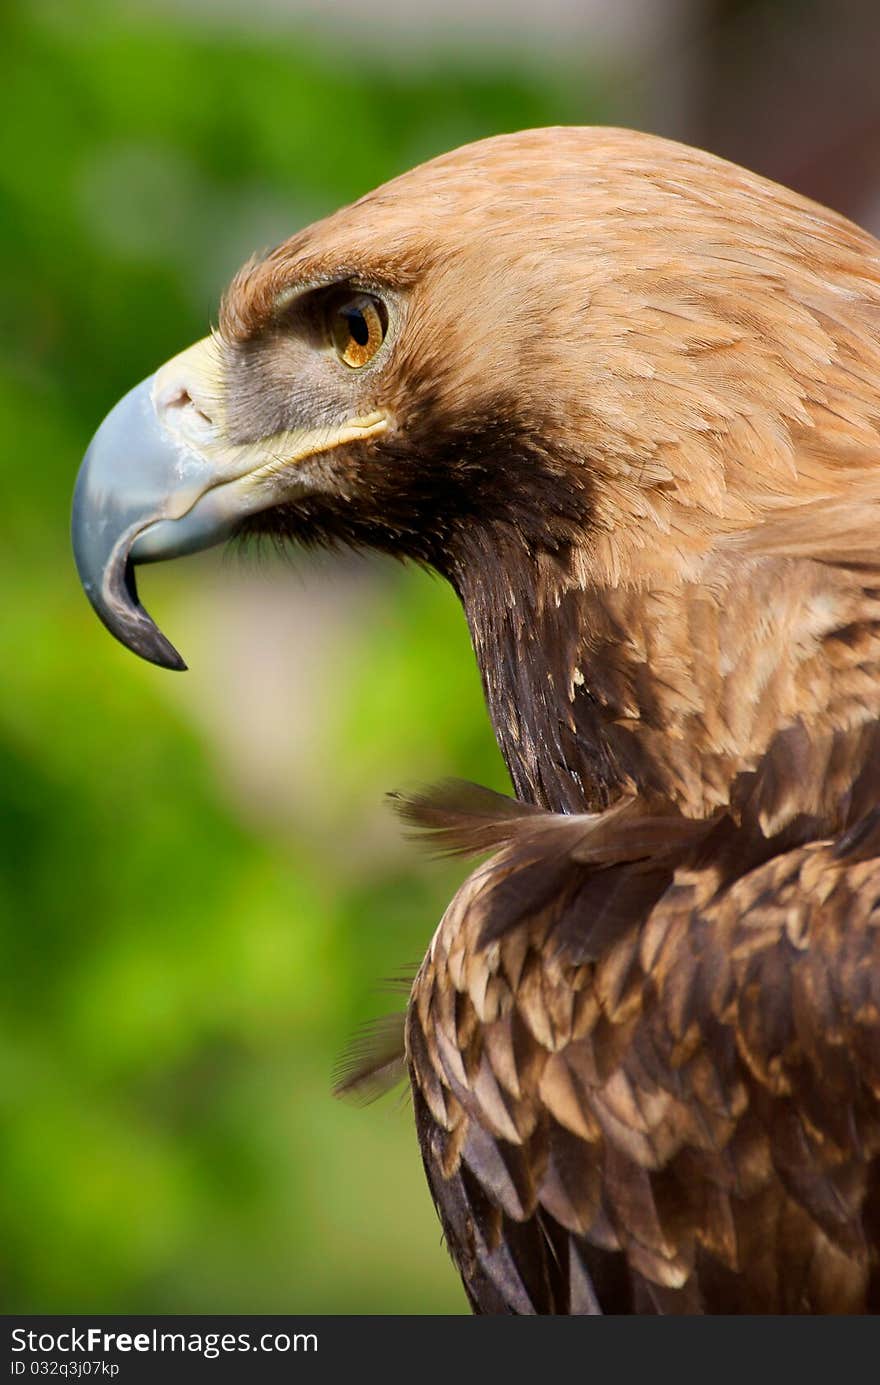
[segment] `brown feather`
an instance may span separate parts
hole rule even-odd
[[[396,1086],[406,1075],[406,1059],[404,1033],[406,1015],[402,1013],[383,1017],[365,1024],[352,1039],[337,1066],[334,1078],[334,1094],[368,1104]]]
[[[245,266],[225,298],[220,327],[233,439],[383,410],[386,432],[300,465],[298,497],[251,524],[305,542],[367,546],[433,566],[452,583],[464,606],[491,719],[518,798],[454,784],[398,801],[400,814],[445,853],[495,853],[472,872],[446,911],[412,989],[406,1043],[419,1138],[431,1190],[472,1306],[481,1312],[848,1312],[880,1310],[880,453],[880,244],[837,214],[705,153],[628,131],[555,129],[503,136],[461,149],[412,171]],[[374,369],[341,372],[297,337],[297,303],[331,283],[353,284],[388,297],[390,338]],[[379,1030],[344,1085],[369,1092],[400,1064],[400,1029]]]

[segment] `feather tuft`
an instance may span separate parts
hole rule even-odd
[[[397,1012],[366,1023],[355,1034],[337,1064],[334,1075],[333,1095],[367,1105],[392,1089],[406,1076],[405,1029],[405,1014]]]
[[[409,795],[394,793],[388,795],[396,812],[404,821],[428,836],[439,856],[474,855],[493,850],[509,842],[515,824],[525,819],[541,815],[541,809],[484,787],[462,780],[448,779],[437,785]]]

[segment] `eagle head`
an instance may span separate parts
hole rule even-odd
[[[506,526],[530,544],[558,547],[581,536],[593,482],[585,457],[589,384],[582,376],[585,330],[608,251],[589,253],[582,176],[590,163],[591,139],[586,131],[558,129],[492,140],[449,154],[386,185],[243,267],[224,296],[217,330],[159,368],[118,403],[95,434],[78,477],[73,510],[74,551],[85,590],[107,627],[136,653],[171,668],[184,665],[136,600],[132,566],[204,548],[242,530],[279,530],[306,541],[348,541],[428,562],[453,575],[465,534]]]

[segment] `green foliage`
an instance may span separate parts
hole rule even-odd
[[[371,594],[311,671],[309,715],[286,728],[285,750],[302,769],[266,790],[241,743],[222,731],[259,721],[260,668],[275,655],[272,627],[261,636],[247,697],[226,682],[236,658],[223,650],[216,590],[253,581],[211,557],[157,571],[144,585],[194,666],[182,681],[136,662],[99,627],[79,590],[67,542],[69,497],[79,459],[94,425],[121,392],[204,331],[225,280],[245,255],[422,158],[469,138],[531,124],[596,118],[595,102],[575,83],[444,59],[416,71],[306,43],[292,31],[251,40],[112,4],[22,3],[6,7],[0,39],[0,230],[3,266],[0,425],[4,453],[0,718],[0,1238],[4,1311],[463,1311],[463,1298],[441,1246],[406,1107],[391,1098],[365,1112],[336,1104],[329,1094],[333,1061],[355,1024],[392,1003],[373,983],[419,957],[462,870],[429,863],[403,844],[378,792],[453,773],[504,786],[461,617],[449,592],[424,574],[360,568],[344,579],[337,603],[364,586]],[[297,610],[321,599],[334,567],[303,561]],[[290,582],[272,569],[258,581]]]

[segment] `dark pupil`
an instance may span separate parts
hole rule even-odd
[[[346,320],[352,338],[359,346],[367,346],[369,339],[369,328],[363,313],[359,308],[347,308],[342,310],[342,314]]]

